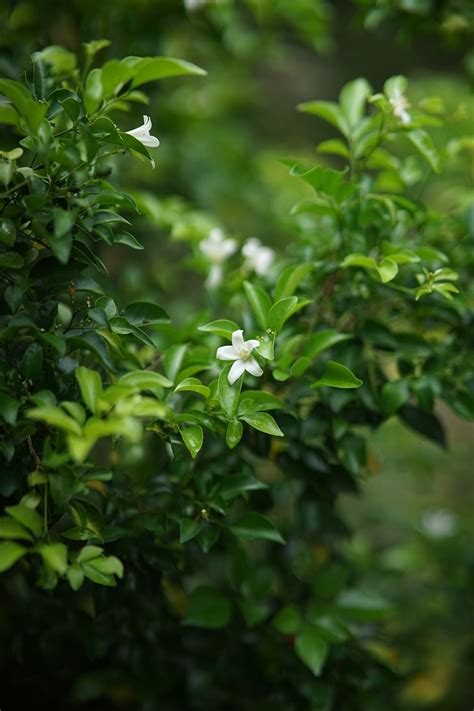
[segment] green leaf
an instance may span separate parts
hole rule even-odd
[[[216,491],[217,495],[225,501],[233,500],[247,491],[267,489],[268,485],[246,474],[233,474],[225,476],[224,480],[219,484]]]
[[[12,103],[15,107],[28,126],[32,133],[36,134],[49,106],[46,102],[42,103],[35,101],[29,91],[21,83],[8,79],[0,79],[0,93],[4,94]]]
[[[33,538],[29,532],[16,520],[8,516],[0,517],[0,538],[13,539],[17,539],[29,541],[33,541]]]
[[[248,281],[244,281],[244,287],[247,298],[259,324],[263,329],[267,328],[268,315],[272,304],[269,296],[263,289],[255,286]]]
[[[341,110],[351,129],[358,124],[364,115],[365,104],[367,99],[372,94],[372,89],[368,82],[363,78],[358,78],[345,85],[340,93],[339,100]]]
[[[43,350],[39,344],[33,341],[28,347],[24,353],[20,365],[20,371],[25,379],[35,379],[40,373],[43,367]]]
[[[4,508],[6,513],[7,513],[23,526],[32,532],[35,537],[40,537],[43,531],[43,520],[40,514],[33,509],[21,504],[16,505]]]
[[[0,415],[9,425],[14,426],[16,422],[18,410],[21,404],[20,401],[13,398],[4,392],[0,392]]]
[[[262,515],[254,512],[250,512],[236,523],[228,527],[233,534],[242,539],[263,539],[283,544],[285,543],[284,539],[271,521]]]
[[[206,398],[208,398],[210,391],[209,387],[203,385],[201,381],[197,378],[189,377],[191,378],[186,378],[179,382],[179,384],[175,387],[174,392],[178,392],[185,391],[195,392],[201,395]]]
[[[197,535],[201,528],[201,523],[193,519],[187,518],[183,518],[180,522],[180,543],[184,543],[192,539]]]
[[[279,409],[283,408],[284,405],[281,399],[271,393],[264,391],[260,391],[246,390],[241,394],[241,398],[238,410],[239,415],[250,414],[255,412]]]
[[[272,621],[272,625],[283,634],[289,634],[287,635],[297,634],[301,628],[303,621],[301,614],[297,607],[293,604],[289,604],[282,607]]]
[[[393,415],[398,409],[406,403],[410,395],[408,382],[402,379],[394,381],[388,382],[383,386],[381,395],[382,401],[382,407],[385,414],[389,416]]]
[[[9,542],[0,542],[0,572],[4,572],[10,568],[24,555],[28,552],[28,549],[14,542],[7,541]]]
[[[68,211],[58,207],[55,207],[53,211],[54,235],[55,239],[59,240],[66,236],[71,230],[75,223],[76,215],[76,211]]]
[[[103,554],[103,548],[93,545],[85,545],[80,551],[77,558],[77,563],[85,563],[95,558],[97,558]]]
[[[101,104],[103,96],[102,75],[102,69],[95,68],[90,71],[87,77],[85,85],[84,101],[86,109],[89,115],[93,114]]]
[[[348,367],[334,361],[328,361],[325,365],[323,373],[319,380],[312,384],[312,387],[328,386],[340,388],[356,388],[362,385],[363,381],[356,377]]]
[[[384,84],[384,92],[386,96],[390,99],[396,94],[405,94],[408,84],[407,79],[402,75],[396,75],[386,80]]]
[[[185,342],[184,344],[175,344],[168,348],[165,353],[163,363],[165,374],[171,381],[175,382],[178,375],[182,367],[188,346]]]
[[[88,568],[96,571],[104,575],[111,576],[115,575],[121,579],[123,576],[124,568],[122,562],[115,556],[110,556],[104,557],[100,557],[91,559],[88,564]]]
[[[7,218],[0,218],[0,242],[7,245],[9,247],[13,246],[16,239],[16,235],[17,231],[14,223],[11,219]]]
[[[313,627],[308,625],[296,638],[295,643],[295,650],[298,656],[303,662],[312,672],[316,676],[320,675],[326,660],[328,652],[328,645],[325,639],[321,636],[320,632]]]
[[[198,425],[192,425],[180,429],[180,433],[185,444],[193,459],[196,457],[201,448],[203,444],[203,432],[202,428]]]
[[[435,173],[441,173],[441,162],[439,154],[429,134],[424,129],[417,129],[419,130],[410,131],[405,134],[410,141],[431,167]]]
[[[226,442],[227,446],[231,449],[235,447],[240,441],[242,437],[243,431],[243,427],[242,423],[235,419],[229,421],[226,432]]]
[[[284,298],[276,302],[271,308],[268,315],[268,327],[278,334],[286,321],[294,312],[294,309],[298,302],[297,297],[292,296],[290,297]]]
[[[392,259],[387,257],[383,258],[379,265],[378,264],[377,270],[383,283],[389,282],[397,275],[398,271],[398,264]]]
[[[337,104],[333,102],[325,101],[312,101],[300,104],[296,107],[299,111],[311,114],[319,117],[339,129],[343,135],[347,137],[349,133],[349,127],[346,118]]]
[[[321,352],[330,348],[338,343],[352,338],[351,334],[339,333],[333,329],[325,329],[312,334],[307,340],[303,348],[303,355],[308,358],[312,359]]]
[[[292,296],[296,290],[301,284],[309,273],[313,270],[313,264],[309,263],[302,263],[304,264],[292,265],[283,270],[276,283],[274,297],[276,301]]]
[[[284,434],[279,427],[272,416],[264,412],[255,412],[240,416],[242,417],[240,418],[255,429],[273,436],[284,436]]]
[[[374,259],[365,255],[358,253],[353,253],[346,256],[340,265],[343,268],[354,266],[359,266],[364,268],[373,270],[377,270],[377,265]]]
[[[239,326],[234,322],[229,320],[225,320],[221,319],[210,322],[202,326],[197,327],[199,331],[208,332],[226,338],[230,341],[234,331],[239,330]]]
[[[145,83],[173,76],[188,75],[196,75],[203,76],[208,73],[196,65],[180,59],[176,59],[168,57],[148,57],[142,58],[132,57],[128,57],[121,61],[129,65],[133,62],[133,75],[132,88],[135,88]]]
[[[38,550],[46,564],[50,566],[54,571],[60,575],[64,575],[68,566],[67,558],[68,548],[62,543],[53,543],[51,544],[43,544],[38,547]]]
[[[83,583],[84,579],[84,573],[77,567],[72,566],[67,569],[66,574],[67,578],[72,589],[75,591],[79,590]]]
[[[82,570],[84,574],[88,579],[97,584],[109,587],[116,587],[116,581],[113,575],[103,573],[99,571],[91,565],[86,564],[82,566]]]
[[[152,303],[144,302],[135,302],[130,304],[123,310],[122,315],[131,323],[135,325],[152,325],[169,322],[170,318],[164,309]]]
[[[228,381],[228,374],[232,365],[228,365],[224,367],[219,376],[218,383],[218,389],[219,397],[223,410],[229,418],[234,418],[237,413],[242,384],[242,378],[239,378],[232,386]]]
[[[103,391],[102,382],[99,373],[84,366],[80,366],[76,369],[75,373],[81,392],[82,398],[89,409],[93,414],[97,414],[97,401],[101,396]]]
[[[151,390],[163,387],[165,388],[172,387],[173,383],[163,375],[154,371],[144,371],[134,371],[126,374],[119,379],[120,383],[135,387],[141,390]]]
[[[343,610],[345,614],[355,620],[362,621],[369,621],[381,619],[385,617],[392,611],[393,607],[386,599],[375,593],[353,589],[342,592],[336,600],[336,604],[339,609]]]
[[[23,267],[24,263],[23,257],[19,254],[15,252],[3,252],[0,256],[0,267],[8,269],[19,269]]]
[[[65,414],[60,407],[46,406],[32,409],[26,413],[26,416],[31,419],[42,421],[49,425],[73,434],[80,435],[82,431],[80,425],[72,418]]]
[[[231,619],[231,606],[227,597],[215,589],[207,586],[203,586],[195,589],[191,595],[189,600],[189,604],[186,616],[183,621],[184,625],[200,627],[211,629],[219,629],[225,627]]]

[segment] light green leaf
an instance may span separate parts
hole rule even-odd
[[[16,520],[8,516],[4,516],[0,518],[0,538],[9,539],[17,539],[29,541],[33,541],[33,538],[29,532]]]
[[[278,334],[286,321],[294,312],[294,309],[298,302],[297,296],[292,296],[290,297],[284,298],[276,302],[271,308],[268,315],[268,327]]]
[[[366,79],[358,78],[345,85],[340,93],[339,100],[341,110],[349,125],[352,129],[362,118],[364,114],[365,103],[368,97],[372,93],[372,89]]]
[[[8,542],[0,542],[0,572],[4,572],[10,568],[24,555],[28,552],[28,549],[14,542],[6,541]]]
[[[218,381],[218,390],[220,402],[223,409],[227,416],[231,418],[235,417],[238,407],[242,384],[242,378],[239,378],[232,386],[228,381],[228,374],[232,365],[227,365],[220,373]]]
[[[441,162],[438,150],[436,148],[429,134],[422,129],[406,132],[406,136],[428,163],[436,174],[441,172]]]
[[[242,423],[235,419],[230,421],[229,421],[226,432],[226,442],[227,446],[231,449],[237,445],[241,439],[243,432],[243,427]]]
[[[292,296],[296,290],[301,284],[306,277],[313,269],[313,264],[309,263],[302,263],[304,264],[292,265],[283,270],[276,283],[274,295],[275,301]]]
[[[43,531],[43,520],[40,514],[33,509],[21,504],[10,506],[5,508],[5,512],[12,517],[23,526],[32,532],[35,537],[40,537]]]
[[[303,349],[303,355],[308,358],[312,359],[321,352],[330,348],[338,343],[352,338],[351,334],[339,333],[333,329],[325,329],[312,334],[307,340]]]
[[[270,298],[264,290],[255,286],[248,281],[244,281],[244,287],[247,298],[258,322],[262,329],[266,329],[267,327],[268,314],[272,305]]]
[[[387,257],[383,258],[379,265],[378,264],[377,270],[383,283],[386,283],[392,280],[398,273],[398,264],[392,259]]]
[[[93,414],[97,414],[97,401],[102,395],[103,391],[102,382],[99,373],[84,366],[79,366],[76,370],[75,374],[80,388],[83,400],[89,409]]]
[[[167,388],[172,387],[173,383],[163,375],[154,371],[144,371],[134,371],[126,374],[119,379],[120,383],[136,387],[141,390],[151,390],[162,387]]]
[[[201,395],[206,398],[208,398],[210,391],[209,387],[204,386],[200,380],[196,378],[190,377],[183,380],[175,387],[174,392],[178,392],[185,391],[195,392]]]
[[[202,326],[197,327],[199,331],[208,332],[231,340],[232,334],[234,331],[239,330],[239,326],[235,322],[228,320],[221,319],[210,322]]]
[[[346,118],[337,104],[333,102],[325,101],[312,101],[300,104],[296,107],[299,111],[316,115],[339,129],[343,135],[347,137],[349,133],[349,127]]]
[[[68,566],[67,558],[68,548],[62,543],[53,543],[51,544],[43,544],[38,547],[38,550],[42,557],[45,563],[57,573],[60,575],[64,575]]]
[[[79,424],[72,418],[65,414],[65,413],[60,407],[47,406],[43,407],[35,408],[27,412],[26,416],[31,419],[43,421],[47,424],[70,433],[77,435],[81,435],[82,430]]]
[[[201,448],[203,444],[203,432],[202,428],[198,425],[191,425],[180,429],[180,433],[185,444],[193,459],[196,457]]]

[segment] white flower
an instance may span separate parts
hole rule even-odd
[[[242,253],[249,264],[258,275],[262,276],[266,274],[274,259],[274,251],[268,247],[262,245],[260,241],[256,238],[249,238],[242,248]]]
[[[260,345],[259,340],[253,339],[246,341],[243,340],[243,330],[237,330],[232,333],[232,346],[223,346],[217,349],[216,356],[217,359],[229,361],[235,361],[230,370],[228,376],[228,382],[232,385],[238,380],[245,371],[257,377],[262,375],[263,371],[255,359],[252,355],[252,351]]]
[[[213,289],[221,283],[223,274],[222,263],[236,251],[237,245],[236,241],[232,239],[226,239],[222,230],[218,228],[213,228],[206,239],[201,241],[199,247],[204,254],[212,264],[206,284]]]
[[[410,114],[406,110],[410,105],[407,99],[401,92],[398,88],[395,88],[393,92],[392,97],[388,100],[393,109],[393,115],[400,119],[403,124],[408,124],[411,120]]]
[[[152,122],[150,117],[143,115],[143,121],[144,121],[143,125],[132,130],[125,132],[135,138],[146,147],[153,148],[158,147],[160,143],[159,139],[154,136],[150,136],[150,131],[152,127]]]
[[[458,528],[458,523],[456,515],[449,511],[441,509],[436,509],[425,512],[422,517],[422,527],[425,534],[434,539],[440,539],[448,537],[456,533]]]
[[[192,11],[197,10],[206,4],[206,0],[184,0],[184,3],[185,7],[188,11]]]

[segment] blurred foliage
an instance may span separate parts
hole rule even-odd
[[[26,476],[38,451],[53,485],[49,495],[52,540],[3,576],[0,663],[7,682],[4,693],[12,705],[36,695],[35,707],[249,709],[376,711],[381,708],[454,710],[467,705],[472,639],[463,624],[472,559],[467,542],[472,532],[465,496],[470,476],[452,455],[428,448],[389,421],[372,440],[370,433],[395,414],[408,426],[444,446],[446,412],[433,409],[441,398],[461,417],[472,419],[472,250],[474,238],[471,58],[472,6],[467,2],[374,2],[139,0],[108,3],[27,1],[1,4],[0,63],[2,77],[33,80],[28,55],[53,45],[81,52],[81,42],[107,37],[94,66],[126,55],[182,57],[208,70],[208,77],[147,84],[145,95],[117,103],[110,115],[116,129],[92,132],[102,154],[113,139],[124,149],[142,150],[123,136],[149,112],[161,142],[154,172],[141,160],[105,157],[85,180],[103,181],[118,216],[134,223],[127,238],[118,222],[99,230],[81,263],[87,279],[73,292],[60,250],[35,281],[35,309],[11,290],[2,303],[2,320],[28,311],[39,327],[63,338],[71,316],[91,336],[110,331],[105,351],[74,341],[64,357],[60,343],[34,330],[34,349],[6,334],[27,385],[15,384],[20,401],[14,475],[19,491],[3,473],[4,504],[25,493],[27,506],[44,517],[44,480]],[[264,390],[284,399],[286,412],[272,412],[285,435],[284,441],[249,426],[245,406],[237,419],[221,409],[225,392],[216,397],[216,349],[230,325],[198,330],[207,320],[233,318],[250,333],[263,337],[261,299],[244,281],[280,297],[311,301],[280,330],[275,359],[263,338]],[[177,393],[155,392],[153,431],[140,438],[135,420],[146,416],[137,389],[119,406],[131,416],[113,440],[101,439],[85,463],[61,460],[68,448],[60,423],[42,410],[38,425],[24,416],[28,408],[51,406],[36,391],[49,386],[68,417],[82,419],[81,407],[97,407],[73,370],[81,362],[86,381],[99,371],[105,387],[134,369],[164,370]],[[11,124],[0,128],[4,188],[9,191],[29,164],[44,183],[49,170],[25,143],[20,157]],[[14,191],[47,234],[63,217],[64,195],[48,194],[49,207],[39,206],[38,185],[30,182]],[[171,315],[171,324],[136,322],[125,304],[145,300],[162,305]],[[70,54],[50,51],[49,76],[66,90],[76,69]],[[421,499],[414,475],[431,488],[433,467],[442,465],[454,478],[448,493]],[[288,542],[280,549],[278,529],[260,525],[261,541],[247,541],[251,521],[239,527],[248,512],[270,517]],[[27,254],[24,234],[12,241],[11,224],[2,221],[3,244],[19,250],[28,265],[45,256]],[[74,141],[59,138],[65,185],[74,171]],[[342,492],[356,490],[369,474],[362,505],[334,508]],[[230,247],[227,259],[214,262],[209,234],[218,227]],[[51,118],[53,135],[76,120],[71,104],[61,104],[59,125]],[[41,449],[47,426],[60,429],[52,449]],[[372,448],[385,454],[383,474],[375,478]],[[328,389],[344,375],[353,386],[365,381],[360,389]],[[2,400],[7,434],[14,418],[11,401]],[[161,401],[177,416],[193,412],[180,431]],[[38,305],[60,300],[59,320]],[[23,229],[24,207],[6,215]],[[68,540],[66,524],[90,542]],[[99,584],[121,575],[125,578],[113,590]],[[69,573],[57,541],[70,548]],[[411,105],[404,109],[393,92],[397,87]],[[408,74],[408,87],[400,76],[384,87],[386,76]],[[89,574],[77,593],[66,586],[79,587],[81,568]],[[135,237],[147,251],[130,252]],[[381,489],[378,498],[369,492],[374,479]],[[327,363],[334,359],[358,378]],[[413,505],[413,519],[397,520]],[[262,248],[273,252],[264,269]],[[202,401],[212,402],[204,419]],[[309,345],[301,335],[315,331]],[[410,126],[399,118],[407,110]]]

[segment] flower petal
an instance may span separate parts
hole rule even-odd
[[[151,147],[154,148],[159,146],[160,142],[158,138],[150,135],[139,136],[138,139],[143,145],[147,147]]]
[[[208,276],[206,280],[206,286],[211,289],[215,289],[222,282],[223,274],[222,267],[217,264],[212,265]]]
[[[244,344],[244,347],[248,349],[250,352],[254,349],[260,346],[260,341],[256,339],[249,339],[251,340],[247,340]]]
[[[259,377],[263,374],[263,370],[262,369],[254,358],[251,358],[245,362],[245,370],[251,374],[257,377]]]
[[[243,330],[237,330],[232,333],[232,344],[234,348],[238,351],[244,347],[243,334]]]
[[[235,350],[233,346],[222,346],[217,349],[216,354],[216,358],[222,360],[235,360],[239,359],[239,354]]]
[[[245,372],[246,368],[246,364],[243,360],[239,359],[234,362],[231,368],[228,375],[228,380],[229,384],[233,385],[241,376]]]

